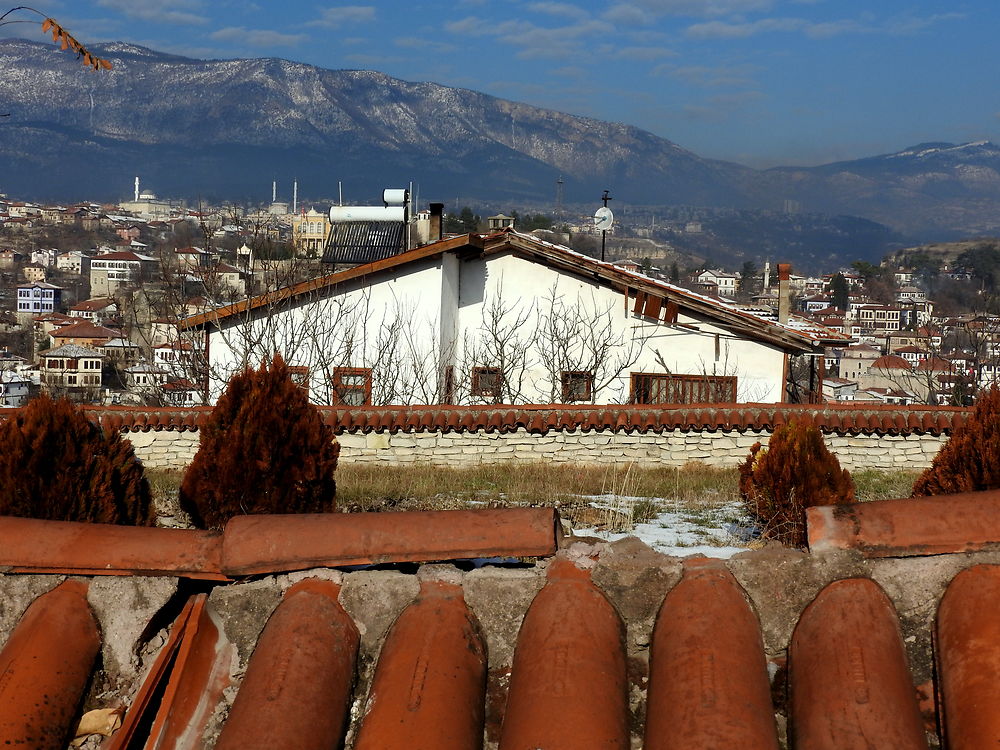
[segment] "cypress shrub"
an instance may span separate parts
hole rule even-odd
[[[332,512],[335,507],[335,471],[339,449],[332,429],[324,423],[318,409],[310,403],[304,391],[292,381],[287,366],[276,354],[269,368],[266,362],[257,370],[248,369],[232,378],[200,433],[199,449],[184,475],[179,496],[180,505],[200,528],[222,528],[232,516],[247,514]]]
[[[132,525],[152,525],[155,519],[152,510],[150,488],[130,442],[121,438],[120,433],[106,434],[86,417],[84,412],[66,400],[55,401],[45,394],[31,401],[0,426],[0,514],[50,520],[78,521]]]
[[[753,446],[745,462],[739,466],[739,492],[747,511],[767,536],[789,546],[806,547],[805,508],[820,505],[846,504],[855,502],[855,488],[849,472],[841,468],[837,459],[826,447],[820,429],[791,422],[776,429],[769,440],[767,450],[758,442]]]
[[[913,486],[912,497],[1000,489],[1000,391],[995,387],[981,394],[967,422],[961,427],[955,430],[949,440],[936,456],[931,466],[922,473]]]

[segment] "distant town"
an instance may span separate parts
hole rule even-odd
[[[134,199],[117,204],[43,205],[0,195],[0,406],[19,407],[41,391],[83,403],[188,407],[208,403],[205,337],[180,321],[230,308],[240,302],[454,235],[514,230],[601,260],[602,237],[590,215],[505,212],[483,217],[465,205],[434,216],[434,208],[407,211],[397,246],[385,245],[385,227],[347,241],[328,205],[277,202],[258,207],[186,206],[140,191],[137,179]],[[861,261],[811,277],[792,272],[779,284],[778,257],[743,262],[740,268],[719,268],[668,239],[711,234],[711,226],[686,217],[654,226],[619,223],[604,239],[606,260],[618,269],[716,302],[719,310],[739,311],[824,333],[825,347],[811,400],[895,404],[969,404],[1000,377],[1000,319],[993,300],[1000,280],[1000,249],[993,239],[901,250],[878,265]],[[561,394],[566,401],[593,399],[594,388],[573,386]],[[649,402],[633,389],[625,400]],[[370,385],[360,403],[373,402]]]

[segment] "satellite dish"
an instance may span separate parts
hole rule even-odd
[[[603,206],[598,208],[594,215],[595,228],[600,231],[606,231],[611,229],[614,221],[614,217],[612,212],[607,206]]]

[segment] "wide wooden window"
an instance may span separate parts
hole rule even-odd
[[[371,400],[372,380],[372,372],[370,368],[334,368],[332,376],[333,405],[360,406],[370,404]]]
[[[482,397],[499,398],[501,394],[501,390],[503,381],[503,376],[500,368],[490,367],[474,367],[472,370],[472,382],[471,387],[472,395]]]
[[[686,375],[645,373],[631,373],[631,402],[642,404],[689,404],[732,403],[736,401],[737,380],[735,376]]]
[[[591,401],[593,397],[593,373],[585,371],[561,371],[561,378],[562,398],[564,402],[582,402]]]

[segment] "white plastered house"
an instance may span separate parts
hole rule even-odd
[[[509,229],[489,235],[462,235],[188,318],[179,325],[183,336],[193,338],[204,357],[209,401],[215,402],[230,376],[279,352],[307,387],[313,402],[336,404],[461,404],[587,402],[606,403],[643,403],[782,402],[788,399],[790,372],[799,373],[799,398],[821,401],[823,346],[849,342],[850,338],[793,316],[783,322],[644,276]]]

